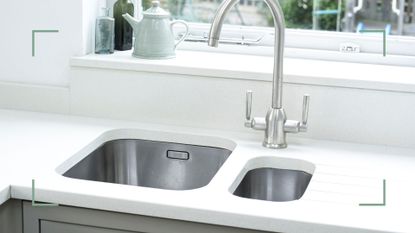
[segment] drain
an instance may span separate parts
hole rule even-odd
[[[189,160],[189,156],[190,158],[189,152],[183,151],[168,150],[167,153],[167,158],[181,160]]]

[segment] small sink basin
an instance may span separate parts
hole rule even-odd
[[[248,171],[239,184],[233,194],[240,197],[263,200],[280,202],[296,200],[300,199],[303,195],[311,179],[312,175],[304,171],[284,169],[274,168],[262,167]]]
[[[232,152],[228,149],[205,146],[191,145],[178,143],[133,139],[119,139],[106,142],[96,149],[86,157],[64,173],[63,176],[72,178],[113,183],[139,186],[173,190],[186,190],[199,188],[207,185]]]

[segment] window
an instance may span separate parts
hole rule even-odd
[[[410,58],[406,57],[405,64],[415,65],[415,4],[415,0],[279,0],[285,16],[287,29],[286,34],[286,48],[302,49],[337,52],[343,48],[347,55],[337,56],[333,59],[343,60],[346,56],[350,60],[361,61],[363,56],[350,52],[357,52],[381,55],[384,50],[382,33],[369,33],[371,29],[384,30],[387,36],[386,49],[388,55],[412,56]],[[268,8],[263,0],[241,0],[231,11],[225,20],[226,25],[221,35],[221,44],[244,45],[250,47],[266,47],[273,46],[273,20]],[[191,32],[187,39],[188,43],[184,48],[194,48],[198,45],[191,45],[190,42],[206,42],[211,20],[221,0],[160,0],[163,8],[170,11],[173,19],[182,19],[190,23]],[[265,54],[273,52],[264,48],[248,49],[239,47],[229,50],[242,52],[263,50]],[[142,0],[143,10],[147,9],[151,4],[151,0]],[[402,63],[390,58],[384,59],[380,63]],[[321,58],[322,54],[320,52],[317,56]],[[178,30],[178,35],[184,31]],[[368,61],[367,56],[363,60]]]

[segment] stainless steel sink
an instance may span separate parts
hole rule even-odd
[[[271,168],[262,167],[264,168],[258,168],[248,171],[237,187],[233,194],[240,197],[263,200],[280,202],[296,200],[300,199],[303,195],[311,179],[312,175],[303,171]]]
[[[186,190],[199,188],[207,185],[219,169],[231,154],[230,150],[221,148],[166,142],[132,139],[122,139],[106,142],[62,175],[66,177],[88,180],[114,183],[148,187],[173,190]]]

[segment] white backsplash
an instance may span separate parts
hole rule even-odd
[[[72,68],[71,90],[70,101],[72,114],[99,117],[104,117],[158,123],[246,132],[259,135],[263,133],[244,128],[245,100],[245,90],[250,89],[254,91],[253,100],[253,116],[264,116],[270,104],[271,92],[271,82],[265,81],[242,80],[197,76],[155,73],[85,68]],[[415,111],[411,106],[415,101],[415,94],[401,92],[379,91],[354,88],[344,88],[314,85],[284,84],[283,103],[289,119],[300,119],[301,113],[302,96],[305,92],[311,95],[309,119],[309,131],[297,136],[319,139],[408,147],[415,147],[415,140],[413,136],[415,131],[415,124],[411,123],[415,117]]]

